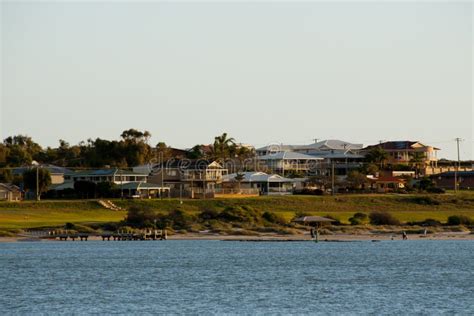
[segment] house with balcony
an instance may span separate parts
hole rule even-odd
[[[331,173],[333,168],[336,175],[343,178],[351,170],[361,167],[363,162],[364,156],[359,152],[363,149],[363,144],[356,144],[340,140],[328,139],[330,140],[315,141],[315,143],[307,145],[293,145],[273,144],[260,148],[256,150],[257,158],[266,160],[270,157],[274,157],[281,153],[293,153],[301,155],[307,155],[300,157],[312,156],[312,160],[308,159],[308,168],[301,168],[301,162],[299,165],[292,162],[291,164],[298,167],[298,172],[302,172],[308,175],[327,175]],[[276,172],[282,172],[283,168],[270,169]],[[292,170],[291,166],[285,170]]]
[[[95,183],[106,182],[110,182],[116,184],[123,184],[131,182],[147,182],[147,174],[133,172],[133,171],[124,170],[116,168],[110,169],[83,170],[68,174],[65,178],[66,181],[74,182],[79,181],[86,181]]]
[[[276,174],[269,174],[262,172],[243,172],[241,173],[234,173],[223,176],[222,184],[220,186],[216,191],[217,193],[226,194],[260,195],[283,195],[292,194],[295,186],[293,179],[286,178]],[[239,174],[242,178],[238,178]]]
[[[368,146],[362,149],[361,153],[364,155],[366,154],[375,148],[380,148],[388,154],[388,158],[385,164],[390,165],[412,165],[415,163],[413,158],[416,156],[421,159],[418,163],[421,174],[427,174],[427,170],[430,168],[436,168],[438,160],[437,153],[440,149],[432,146],[425,145],[417,141],[389,141],[378,144]]]
[[[205,197],[213,197],[217,185],[221,183],[223,178],[229,172],[221,164],[216,161],[180,159],[172,159],[162,164],[154,165],[148,177],[148,182],[151,183],[163,185],[171,188],[171,195],[176,197],[183,196],[194,198]]]
[[[321,158],[292,151],[281,151],[257,157],[259,164],[269,170],[273,173],[278,173],[283,175],[288,174],[297,174],[301,173],[305,174],[309,173],[312,169],[317,168],[318,162],[322,162],[323,158]]]
[[[52,185],[49,189],[56,195],[60,195],[67,190],[74,190],[76,182],[80,181],[91,182],[97,184],[105,182],[116,184],[116,190],[121,192],[120,194],[125,197],[148,198],[168,196],[170,188],[147,183],[148,178],[148,174],[141,173],[115,168],[111,169],[106,169],[84,170],[69,173],[65,176],[65,180],[63,183]]]

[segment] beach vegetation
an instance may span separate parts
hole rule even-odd
[[[387,212],[377,211],[373,212],[371,212],[369,216],[370,222],[370,224],[375,225],[400,225],[400,221],[391,214]]]

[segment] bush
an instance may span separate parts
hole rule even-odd
[[[187,214],[181,210],[180,209],[176,209],[176,210],[171,211],[168,215],[160,217],[160,226],[163,228],[169,225],[170,226],[174,229],[181,230],[185,230],[190,229],[192,225],[196,222],[194,216]]]
[[[358,212],[353,215],[353,217],[349,218],[349,223],[350,221],[351,225],[360,225],[366,223],[368,218],[367,214]]]
[[[217,210],[211,209],[205,209],[207,210],[203,210],[198,216],[200,219],[205,221],[210,220],[218,219],[219,217],[219,213]]]
[[[447,224],[451,226],[468,225],[466,226],[473,225],[474,223],[474,221],[469,218],[469,217],[462,215],[452,215],[454,216],[449,216],[448,219]]]
[[[294,192],[295,195],[316,195],[321,196],[319,195],[324,195],[324,191],[320,189],[311,189],[305,188],[301,190],[299,190]]]
[[[399,220],[395,218],[392,214],[385,212],[373,212],[369,214],[370,224],[377,225],[398,225],[400,224]]]
[[[281,225],[286,224],[286,221],[280,216],[272,212],[264,212],[262,216],[263,219],[271,223],[277,224]]]
[[[138,227],[142,227],[151,226],[151,223],[154,223],[154,220],[158,217],[156,213],[152,210],[146,207],[143,207],[133,206],[129,208],[126,219],[126,223],[131,226]]]
[[[417,204],[424,205],[440,205],[440,202],[437,200],[429,196],[418,196],[416,197],[410,198],[410,201]]]
[[[66,223],[64,228],[68,230],[70,230],[75,229],[75,225],[73,223],[67,222],[69,223]]]
[[[435,187],[431,187],[426,189],[426,191],[429,193],[440,194],[444,194],[445,192],[445,190],[441,188]]]
[[[421,226],[441,226],[441,222],[437,220],[433,219],[425,219],[425,220],[418,222],[411,222],[407,224],[414,226],[416,225]]]
[[[219,219],[229,222],[252,223],[256,223],[260,222],[261,217],[260,213],[256,211],[249,207],[237,207],[231,206],[225,208],[219,215]]]

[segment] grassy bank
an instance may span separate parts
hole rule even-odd
[[[248,207],[259,212],[272,212],[289,221],[297,214],[301,213],[324,216],[328,215],[345,223],[349,223],[348,219],[358,212],[369,213],[373,211],[387,211],[403,223],[417,221],[422,221],[429,218],[445,223],[450,215],[463,215],[474,219],[474,193],[466,193],[438,195],[353,195],[325,196],[290,196],[243,198],[200,200],[184,200],[181,205],[178,199],[164,200],[114,200],[115,204],[125,209],[134,206],[148,207],[165,214],[178,208],[189,214],[196,215],[205,210],[212,210],[221,211],[227,207],[232,206]],[[19,203],[0,202],[0,230],[9,230],[31,228],[60,226],[67,222],[84,225],[95,223],[117,222],[125,218],[126,211],[113,211],[104,209],[95,201],[73,200],[75,201],[26,201]]]

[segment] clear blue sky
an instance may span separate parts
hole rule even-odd
[[[381,140],[417,140],[442,148],[441,157],[455,158],[455,137],[462,137],[462,159],[472,158],[473,133],[472,30],[473,8],[471,3],[374,3],[232,3],[134,3],[130,2],[34,3],[2,2],[1,27],[2,61],[1,136],[26,133],[44,146],[56,146],[60,138],[73,144],[91,137],[116,139],[124,129],[133,128],[151,131],[153,144],[163,141],[176,147],[190,147],[197,143],[210,143],[215,136],[225,131],[239,141],[260,146],[273,142],[304,144],[317,139],[336,138],[370,145]]]

